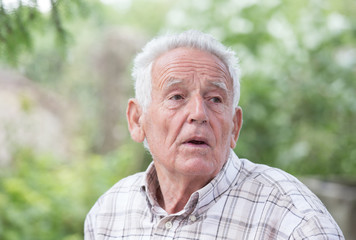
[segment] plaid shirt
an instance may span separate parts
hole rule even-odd
[[[152,163],[145,173],[139,173],[128,177],[120,181],[100,198],[88,214],[85,223],[85,239],[179,239],[258,239],[262,240],[273,239],[344,239],[341,231],[324,206],[316,196],[294,177],[280,170],[263,165],[255,164],[245,159],[240,159],[231,151],[229,159],[218,175],[206,186],[192,194],[184,209],[176,214],[168,214],[156,203],[155,192],[159,185],[154,165]]]

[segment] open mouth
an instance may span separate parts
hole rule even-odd
[[[196,145],[206,145],[208,144],[204,141],[195,140],[192,140],[188,141],[188,143]]]
[[[208,141],[205,140],[207,139],[197,138],[191,138],[184,142],[184,144],[191,145],[189,146],[201,147],[205,147],[209,146]]]

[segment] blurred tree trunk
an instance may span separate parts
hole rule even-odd
[[[126,121],[126,107],[128,98],[133,96],[132,88],[133,84],[130,75],[130,65],[137,50],[141,47],[143,42],[140,39],[140,34],[135,33],[130,30],[116,29],[109,32],[105,36],[99,47],[95,57],[95,70],[98,74],[99,82],[99,132],[96,141],[96,150],[100,153],[107,153],[117,148],[124,140],[128,138],[128,133]]]

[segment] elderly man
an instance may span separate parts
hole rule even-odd
[[[152,155],[153,162],[144,173],[139,173],[121,180],[100,198],[88,214],[85,224],[85,239],[262,239],[343,239],[342,233],[337,225],[318,198],[296,179],[283,171],[262,165],[255,164],[245,159],[239,159],[232,150],[236,144],[242,124],[242,109],[238,107],[239,93],[239,70],[234,53],[208,35],[195,31],[188,31],[177,35],[162,36],[149,42],[135,60],[133,75],[135,82],[136,98],[129,100],[127,110],[128,124],[132,139],[138,142],[143,142]]]

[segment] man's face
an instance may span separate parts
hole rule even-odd
[[[209,53],[199,50],[187,48],[178,48],[161,55],[154,63],[152,69],[152,101],[142,119],[142,128],[146,138],[158,172],[163,171],[172,175],[176,174],[190,176],[202,176],[208,180],[214,177],[220,170],[228,157],[230,149],[235,147],[241,125],[241,108],[233,109],[233,87],[232,80],[224,63],[217,57]]]

